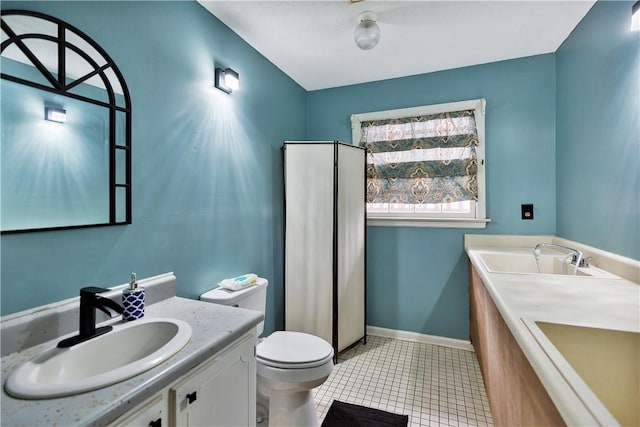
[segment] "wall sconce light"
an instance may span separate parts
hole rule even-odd
[[[239,74],[235,71],[230,68],[223,69],[219,68],[215,68],[215,87],[227,93],[230,93],[239,89]]]
[[[640,1],[636,1],[632,7],[632,13],[631,30],[634,31],[640,31]]]
[[[66,110],[59,108],[49,107],[45,107],[45,118],[46,120],[60,123],[64,123],[66,120]]]

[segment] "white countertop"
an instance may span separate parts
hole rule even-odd
[[[182,298],[173,296],[146,307],[145,317],[160,317],[184,320],[192,326],[192,335],[190,341],[180,351],[163,363],[147,371],[119,383],[97,390],[73,396],[59,398],[38,400],[20,400],[7,395],[3,388],[1,399],[1,426],[70,426],[74,425],[93,426],[104,425],[133,408],[239,338],[253,329],[263,318],[262,313]],[[60,338],[55,339],[2,357],[2,376],[3,382],[14,368],[47,349],[56,345]]]
[[[530,330],[532,322],[540,321],[634,332],[640,332],[640,285],[622,278],[617,279],[551,275],[493,273],[488,271],[479,257],[484,249],[485,241],[474,241],[465,245],[470,260],[481,278],[507,325],[568,425],[591,425],[616,424],[615,420],[585,384],[576,378],[577,374],[565,363],[557,363],[558,352],[547,343],[540,343]],[[518,252],[517,243],[500,248],[491,246],[490,251]],[[530,239],[522,247],[531,250]]]

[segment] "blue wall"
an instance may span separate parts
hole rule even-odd
[[[80,287],[88,285],[111,286],[127,282],[132,270],[141,278],[173,270],[178,276],[178,295],[195,298],[223,278],[254,271],[270,279],[266,330],[282,325],[282,172],[280,147],[283,140],[305,138],[306,92],[298,85],[195,2],[21,2],[2,1],[2,9],[18,8],[43,12],[61,19],[85,32],[106,50],[122,71],[131,92],[133,111],[133,224],[128,226],[8,235],[2,235],[1,285],[2,315],[77,295]],[[214,66],[233,67],[241,76],[241,90],[229,96],[213,87]]]
[[[310,92],[308,98],[308,139],[339,139],[351,143],[350,114],[481,98],[487,99],[486,125],[487,215],[492,221],[484,232],[495,234],[555,234],[555,58],[553,54],[544,55],[377,82]],[[466,255],[463,250],[463,235],[476,231],[465,229],[444,229],[369,227],[367,248],[368,276],[367,324],[376,326],[468,340],[468,304]],[[520,220],[520,203],[533,203],[535,207],[535,221]]]
[[[595,4],[591,11],[576,28],[556,53],[557,71],[556,120],[558,125],[556,138],[557,186],[557,235],[632,258],[640,260],[640,32],[629,31],[633,1],[621,2],[602,1]]]
[[[2,2],[2,9],[25,8],[51,14],[79,27],[105,48],[122,70],[133,96],[134,222],[129,226],[2,236],[2,315],[76,295],[81,285],[113,285],[126,282],[132,270],[142,277],[175,270],[180,295],[194,298],[222,278],[252,270],[270,278],[267,331],[282,326],[282,206],[281,141],[287,139],[351,139],[350,114],[486,97],[487,212],[492,221],[485,230],[370,227],[368,238],[368,324],[467,340],[467,274],[462,235],[471,232],[499,234],[556,234],[638,259],[638,38],[627,34],[631,3],[598,2],[557,53],[307,93],[195,2],[99,2]],[[229,96],[212,88],[214,65],[230,66],[240,72],[242,90]],[[535,203],[535,221],[520,221],[520,203]],[[621,208],[601,211],[601,201]],[[620,191],[611,191],[611,184],[620,185]]]

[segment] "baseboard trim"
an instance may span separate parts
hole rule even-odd
[[[367,325],[366,330],[368,335],[378,336],[382,337],[391,338],[407,341],[429,344],[453,348],[466,351],[475,351],[470,341],[444,337],[422,334],[414,332],[397,330]]]

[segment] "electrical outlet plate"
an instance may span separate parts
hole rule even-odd
[[[534,215],[533,204],[522,204],[521,207],[521,219],[524,220],[532,220],[534,219]]]

